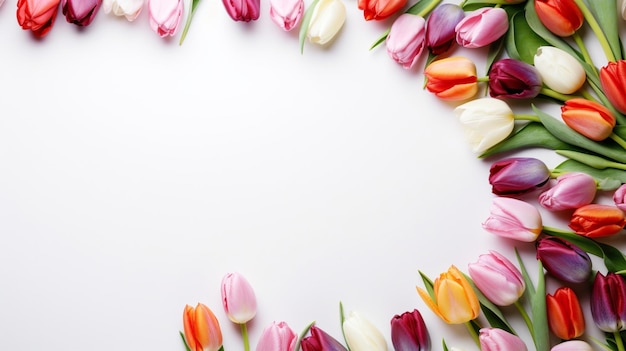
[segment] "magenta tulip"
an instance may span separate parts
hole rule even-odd
[[[148,0],[149,21],[151,29],[161,37],[172,36],[176,33],[181,20],[184,7],[184,4],[183,0]]]
[[[223,0],[223,3],[227,12],[232,19],[236,21],[241,21],[248,22],[253,21],[258,19],[260,15],[260,0]]]
[[[556,178],[557,184],[552,187],[538,196],[540,205],[547,209],[555,211],[573,209],[592,203],[596,195],[597,187],[595,179],[591,176],[585,173],[577,172],[566,173]]]
[[[527,351],[527,347],[521,338],[502,329],[496,328],[481,328],[479,331],[479,339],[481,351]]]
[[[79,26],[87,26],[93,21],[102,3],[102,0],[62,0],[61,4],[63,16],[64,15],[68,23],[72,23]]]
[[[490,44],[502,37],[508,31],[508,16],[505,10],[501,8],[485,7],[473,11],[468,14],[459,22],[455,28],[456,34],[456,40],[459,45],[468,48],[476,48],[485,46]]]
[[[522,61],[509,58],[504,58],[493,63],[489,72],[489,92],[491,97],[498,98],[523,99],[533,98],[538,95],[543,86],[542,80],[538,70],[534,66]]]
[[[304,337],[301,341],[301,345],[302,351],[347,351],[346,347],[344,347],[341,343],[331,336],[325,332],[314,325],[310,329],[310,336]]]
[[[426,29],[425,38],[427,47],[433,55],[438,55],[447,52],[455,42],[456,36],[455,26],[465,17],[465,13],[459,5],[449,3],[445,3],[436,7],[428,17],[426,24]]]
[[[296,340],[297,342],[297,334],[284,322],[274,322],[264,329],[259,339],[256,349],[256,351],[294,351]]]
[[[256,301],[256,297],[251,285],[245,278],[244,276],[238,273],[229,273],[222,278],[221,293],[223,306],[226,313],[231,321],[238,324],[243,324],[253,319],[256,314],[257,305]]]
[[[497,195],[517,195],[526,193],[542,187],[550,180],[550,171],[543,161],[535,158],[525,157],[511,157],[493,163],[490,168],[489,182],[492,187],[492,192]]]
[[[594,281],[591,294],[591,312],[594,322],[599,329],[606,332],[618,332],[626,329],[626,284],[622,276],[612,272],[608,272],[606,276],[597,271]]]
[[[624,212],[626,212],[626,184],[623,184],[614,192],[613,196],[613,200],[616,206]]]
[[[524,242],[534,242],[543,229],[541,214],[533,205],[518,199],[502,197],[498,197],[493,200],[490,212],[490,215],[482,225],[485,230],[500,237],[512,239]]]
[[[425,30],[425,21],[423,17],[416,15],[406,13],[401,15],[393,22],[386,40],[386,44],[387,52],[392,59],[403,66],[403,68],[408,69],[412,68],[418,60],[424,48]]]
[[[281,28],[286,31],[290,31],[298,25],[303,15],[304,7],[304,0],[269,0],[270,11],[269,13],[272,21]]]
[[[541,261],[543,266],[548,273],[555,278],[564,282],[573,283],[582,283],[588,281],[591,275],[592,269],[592,263],[590,257],[584,250],[573,244],[557,237],[543,237],[538,240],[536,244],[536,257]]]
[[[422,316],[419,311],[416,309],[411,312],[405,312],[400,315],[395,315],[391,321],[391,337],[393,346],[395,351],[429,351],[431,346],[430,337],[425,323]]]
[[[525,289],[525,284],[521,272],[512,262],[502,255],[495,251],[491,250],[488,254],[483,254],[479,256],[478,261],[468,264],[468,272],[474,283],[481,292],[494,304],[500,306],[508,306],[518,301]]]

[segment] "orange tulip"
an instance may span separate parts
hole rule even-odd
[[[364,16],[365,20],[382,20],[387,18],[395,13],[405,6],[408,0],[358,0],[358,8],[364,11]]]
[[[212,311],[204,304],[198,303],[195,308],[188,305],[185,306],[183,315],[184,333],[187,344],[192,351],[216,351],[220,349],[222,345],[222,335],[219,323]]]
[[[31,30],[36,37],[43,37],[50,31],[58,13],[59,9],[60,0],[18,0],[17,7],[17,19],[20,26],[25,30]]]
[[[560,287],[555,291],[554,295],[546,295],[546,305],[549,328],[557,337],[564,340],[568,340],[576,338],[582,335],[585,330],[585,322],[583,312],[578,298],[573,290],[568,287]]]
[[[623,113],[626,113],[626,99],[624,99],[624,91],[626,91],[626,60],[617,60],[619,61],[610,62],[600,70],[600,80],[603,90],[611,104],[618,110]]]
[[[616,121],[610,110],[603,105],[593,101],[580,98],[575,98],[566,101],[561,108],[563,121],[571,128],[590,139],[598,141],[604,140],[612,134]]]
[[[477,94],[478,87],[475,64],[470,60],[464,57],[450,57],[434,61],[426,67],[424,74],[427,80],[426,85],[426,89],[440,98],[444,100],[458,101],[468,99]]]
[[[590,204],[581,207],[575,210],[568,226],[578,234],[592,238],[603,237],[616,234],[623,229],[626,224],[625,214],[618,207],[614,206],[599,204]]]
[[[579,29],[582,25],[584,18],[582,11],[579,9],[574,0],[535,0],[534,5],[537,15],[544,26],[557,36],[566,37],[570,36]]]

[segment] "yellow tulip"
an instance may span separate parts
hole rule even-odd
[[[480,304],[475,292],[470,284],[463,274],[453,265],[446,272],[442,273],[434,282],[433,287],[435,300],[431,298],[427,291],[418,287],[417,290],[420,296],[431,310],[447,323],[452,324],[459,324],[468,322],[478,317],[480,310]]]

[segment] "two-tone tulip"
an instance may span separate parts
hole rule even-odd
[[[229,16],[235,21],[239,21],[248,22],[253,21],[258,19],[260,15],[260,0],[222,0],[224,6]]]
[[[61,5],[63,15],[65,16],[68,23],[72,23],[79,26],[87,26],[92,22],[102,4],[102,0],[62,0]]]
[[[17,20],[19,25],[25,30],[31,30],[34,36],[40,38],[45,36],[51,30],[56,18],[59,8],[60,0],[18,0],[17,5]]]
[[[578,298],[574,291],[568,287],[559,287],[554,293],[546,295],[546,308],[548,323],[550,329],[554,335],[563,340],[569,340],[580,337],[585,332],[585,321],[583,311]]]
[[[387,351],[387,346],[385,338],[379,330],[367,319],[355,311],[351,311],[344,320],[342,327],[346,342],[350,350],[357,351]]]
[[[218,351],[222,346],[222,332],[218,320],[212,311],[204,304],[198,303],[195,308],[186,304],[183,314],[183,319],[185,342],[191,351]]]
[[[510,58],[505,58],[494,62],[488,74],[489,80],[489,92],[490,96],[495,98],[524,99],[533,98],[538,95],[543,86],[542,80],[540,74],[534,66],[522,61]]]
[[[586,252],[576,245],[557,237],[547,236],[539,239],[536,244],[536,258],[540,260],[545,270],[552,276],[560,281],[577,284],[588,281],[591,275],[592,269],[592,263],[590,257]]]
[[[503,9],[498,7],[484,7],[473,11],[467,14],[455,27],[456,37],[456,41],[460,46],[468,48],[476,48],[483,47],[492,43],[500,38],[507,32],[509,24],[507,12]]]
[[[295,345],[297,341],[297,334],[288,326],[286,322],[276,322],[274,321],[264,329],[257,344],[256,351],[294,351]]]
[[[228,317],[233,323],[240,324],[246,323],[255,317],[257,308],[256,296],[252,287],[246,278],[241,274],[236,272],[227,274],[222,278],[221,289],[221,295],[223,307]]]
[[[429,332],[421,314],[417,309],[410,312],[408,311],[399,315],[395,315],[391,320],[391,340],[395,351],[430,351],[431,343]]]
[[[476,65],[466,57],[456,56],[433,61],[425,68],[424,73],[426,80],[426,89],[442,100],[457,101],[466,100],[475,96],[478,91],[478,81],[476,73]]]
[[[626,113],[626,100],[623,95],[626,90],[626,60],[619,60],[617,61],[611,61],[601,68],[599,73],[601,86],[608,100],[616,109],[622,113]]]
[[[518,336],[499,328],[488,327],[479,329],[479,335],[480,351],[527,351],[527,347],[521,338]]]
[[[592,317],[597,327],[604,332],[618,332],[626,329],[626,283],[621,275],[611,272],[609,272],[605,275],[597,271],[594,281],[590,298],[590,304]]]
[[[594,178],[586,173],[578,172],[569,172],[556,177],[556,184],[549,189],[539,195],[538,199],[541,206],[552,211],[557,211],[575,209],[592,203],[595,198],[597,190],[597,184]]]
[[[550,180],[551,176],[550,171],[544,162],[538,159],[529,157],[510,157],[494,162],[490,167],[489,182],[492,187],[492,193],[499,196],[518,195],[530,192],[542,187]]]
[[[562,120],[571,128],[588,138],[597,141],[602,141],[611,135],[616,124],[616,120],[612,112],[603,105],[597,102],[581,98],[574,98],[566,101],[561,108],[561,112]]]
[[[514,115],[512,110],[509,105],[500,99],[486,97],[467,102],[454,108],[454,114],[458,119],[463,129],[466,141],[470,144],[474,153],[481,153],[489,149],[508,137],[514,129]]]
[[[519,300],[525,289],[525,284],[520,270],[508,259],[496,251],[490,250],[488,254],[479,255],[478,261],[468,264],[468,272],[477,288],[484,294],[487,299],[496,305],[501,306],[508,306]]]
[[[540,214],[536,207],[524,201],[518,199],[505,197],[497,197],[493,199],[489,217],[482,223],[482,227],[487,231],[497,236],[524,242],[534,242],[543,230],[542,219]]]
[[[624,212],[615,206],[600,204],[589,204],[576,209],[570,218],[569,227],[578,234],[592,238],[604,237],[613,235],[618,233],[623,229],[626,224],[626,218]]]
[[[569,340],[557,344],[552,347],[549,351],[594,351],[590,344],[582,340]]]
[[[270,0],[269,3],[270,8],[269,13],[271,19],[274,23],[285,31],[289,31],[296,27],[300,22],[303,15],[304,7],[304,0]]]
[[[440,274],[435,280],[433,284],[433,297],[431,297],[427,291],[419,287],[416,288],[420,296],[430,309],[445,322],[451,324],[459,324],[468,322],[478,317],[480,310],[480,306],[477,295],[468,281],[456,266],[452,265],[447,271]]]
[[[313,10],[307,31],[307,38],[312,43],[320,45],[324,45],[331,42],[331,41],[338,33],[345,23],[346,17],[346,10],[345,6],[341,0],[319,0]]]
[[[561,94],[572,94],[581,88],[586,80],[586,73],[581,63],[575,58],[564,50],[550,46],[540,46],[534,56],[533,61],[535,67],[538,71],[544,84],[549,88]]]
[[[129,21],[134,21],[142,11],[144,4],[144,0],[103,0],[102,6],[102,10],[107,14],[111,13],[112,14],[119,17],[123,16]]]
[[[614,193],[612,197],[616,207],[620,209],[624,212],[626,212],[626,184],[622,184]]]
[[[184,4],[183,0],[148,0],[148,4],[149,22],[151,29],[161,37],[174,36],[176,33],[182,18],[183,8],[184,10]]]
[[[583,13],[578,7],[574,0],[534,0],[534,7],[539,19],[546,28],[554,34],[561,37],[567,37],[573,34],[582,26],[584,19]]]
[[[342,345],[339,341],[321,329],[314,325],[309,329],[310,335],[305,337],[301,340],[301,345],[302,351],[347,351],[346,347]]]
[[[412,68],[419,59],[424,47],[425,33],[425,21],[423,17],[416,15],[406,13],[401,15],[394,21],[386,38],[386,49],[388,54],[393,60],[402,65],[403,68],[408,69]]]
[[[408,0],[358,0],[358,9],[363,10],[363,14],[366,21],[373,20],[383,20],[389,17],[397,12],[405,6]]]
[[[456,42],[456,33],[455,29],[457,24],[465,17],[465,13],[459,5],[450,3],[445,3],[436,7],[430,14],[426,22],[426,31],[425,36],[426,46],[433,55],[438,55],[447,52]]]

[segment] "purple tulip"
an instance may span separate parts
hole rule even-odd
[[[436,7],[428,17],[426,24],[426,33],[425,35],[426,45],[432,54],[437,55],[447,52],[455,42],[456,35],[455,26],[465,17],[465,13],[459,5],[449,3],[445,3]]]
[[[468,48],[476,48],[485,46],[492,43],[504,35],[508,29],[508,16],[505,10],[501,8],[486,7],[478,9],[466,15],[464,19],[459,22],[455,28],[456,34],[456,40],[459,45]]]
[[[257,20],[260,15],[260,0],[223,0],[223,3],[227,12],[232,19],[236,21],[243,21],[247,22]]]
[[[495,251],[489,251],[489,253],[480,255],[477,262],[468,264],[468,272],[474,283],[481,292],[494,304],[500,306],[508,306],[516,302],[521,296],[525,289],[525,284],[521,272],[512,262],[502,255]]]
[[[497,195],[517,195],[532,191],[546,184],[550,178],[550,171],[543,161],[535,158],[517,157],[513,157],[494,162],[490,168],[489,182],[492,186],[492,192]]]
[[[590,298],[591,308],[591,312],[594,322],[598,328],[605,332],[617,332],[626,329],[626,284],[622,276],[612,272],[608,272],[606,276],[598,272],[595,277]]]
[[[62,0],[61,4],[62,12],[65,16],[68,23],[72,23],[79,26],[87,26],[93,21],[102,3],[102,0]]]
[[[386,40],[386,44],[387,52],[392,59],[403,66],[403,68],[408,69],[412,68],[418,60],[424,48],[425,30],[425,21],[423,17],[416,15],[406,13],[401,15],[393,22]]]
[[[527,351],[527,347],[521,338],[502,329],[496,328],[481,328],[479,331],[479,339],[481,351],[499,351],[503,350],[512,351]]]
[[[537,97],[543,85],[541,77],[538,71],[534,66],[522,61],[509,58],[505,58],[497,61],[492,65],[489,74],[489,92],[491,97],[500,98],[525,99]]]
[[[555,211],[571,209],[576,209],[592,203],[596,195],[597,187],[595,179],[591,176],[585,173],[579,172],[566,173],[556,178],[557,184],[548,190],[539,195],[539,201],[540,205],[547,209]]]
[[[431,349],[430,337],[425,323],[419,311],[416,309],[411,312],[405,312],[400,315],[395,315],[391,321],[391,338],[395,351],[427,351]]]
[[[313,325],[310,329],[310,336],[306,337],[301,340],[301,345],[302,351],[347,351],[346,347],[345,347],[334,338],[322,330]]]
[[[588,254],[583,250],[577,246],[557,237],[543,237],[536,242],[536,256],[542,263],[547,272],[554,277],[564,282],[575,283],[581,283],[587,281],[591,275],[592,269],[592,263]]]

